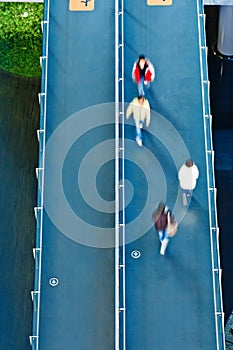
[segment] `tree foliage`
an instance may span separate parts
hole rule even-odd
[[[0,2],[0,66],[11,73],[28,77],[39,77],[41,73],[39,58],[41,56],[42,44],[41,22],[43,18],[43,4],[39,3],[12,3]]]

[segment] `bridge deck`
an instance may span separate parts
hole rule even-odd
[[[125,101],[130,101],[138,93],[131,79],[132,64],[140,53],[146,54],[156,67],[156,79],[147,94],[153,110],[151,124],[143,135],[144,145],[140,150],[134,141],[134,130],[131,120],[125,127],[126,148],[125,152],[126,206],[126,233],[128,242],[126,249],[126,339],[127,349],[162,349],[210,350],[217,349],[216,342],[207,185],[207,178],[199,49],[197,5],[195,1],[188,5],[186,1],[174,2],[173,6],[155,7],[146,5],[146,1],[125,1]],[[96,0],[94,11],[69,11],[67,1],[61,0],[55,3],[51,2],[49,28],[48,75],[45,169],[45,207],[43,221],[43,240],[40,327],[40,350],[76,349],[89,350],[114,350],[114,135],[114,75],[114,1],[102,3]],[[160,200],[165,200],[180,222],[178,235],[170,242],[165,256],[159,256],[159,242],[153,228],[151,214]],[[182,207],[177,179],[177,169],[190,153],[200,169],[200,177],[191,206],[187,211]],[[140,259],[132,259],[131,252],[136,249],[142,253]],[[49,285],[49,279],[54,276],[60,281],[56,287]]]

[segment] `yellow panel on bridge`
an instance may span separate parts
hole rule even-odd
[[[172,0],[147,0],[147,5],[152,6],[165,6],[172,5]]]
[[[69,5],[69,10],[72,11],[90,11],[94,10],[94,1],[96,0],[70,0]]]

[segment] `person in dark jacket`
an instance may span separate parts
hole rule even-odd
[[[153,218],[155,228],[159,236],[160,241],[161,243],[160,254],[163,255],[165,254],[165,251],[169,242],[169,238],[167,230],[168,222],[168,212],[171,221],[174,221],[174,217],[171,214],[166,205],[162,202],[160,202],[157,209],[153,214],[152,218]]]
[[[132,71],[132,77],[133,81],[137,84],[138,90],[138,94],[141,96],[145,96],[144,89],[144,84],[148,89],[151,81],[152,83],[155,77],[155,72],[154,67],[150,60],[143,55],[140,55],[139,57],[134,63]]]

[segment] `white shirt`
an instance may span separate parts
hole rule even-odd
[[[193,166],[189,167],[187,167],[184,163],[181,167],[178,173],[178,177],[180,182],[180,187],[185,190],[193,190],[196,186],[196,180],[198,179],[199,175],[199,171],[196,165],[193,162]]]

